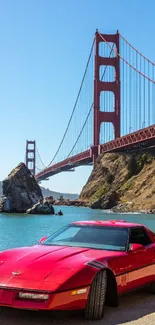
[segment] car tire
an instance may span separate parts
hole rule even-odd
[[[104,312],[104,306],[106,297],[107,283],[107,273],[105,269],[104,271],[100,271],[95,277],[91,285],[87,301],[85,312],[85,318],[89,320],[99,320],[103,318]]]

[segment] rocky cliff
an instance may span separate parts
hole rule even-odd
[[[109,209],[113,208],[114,211],[122,211],[126,212],[131,211],[142,211],[155,212],[155,152],[142,152],[140,153],[113,153],[105,154],[99,157],[89,178],[80,195],[79,200],[82,200],[93,208]]]
[[[34,177],[24,163],[20,163],[17,167],[13,169],[6,179],[3,182],[3,196],[1,200],[0,201],[0,211],[9,212],[26,212],[26,210],[30,208],[39,201],[44,199],[43,198],[41,190]]]
[[[62,195],[64,199],[66,200],[70,199],[68,200],[74,200],[78,199],[78,196],[80,195],[76,194],[66,193],[56,192],[44,187],[40,186],[43,197],[46,197],[51,196],[56,200],[60,198]],[[3,191],[2,187],[3,183],[4,182],[0,181],[0,196],[3,195]]]

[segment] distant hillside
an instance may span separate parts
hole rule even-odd
[[[49,190],[50,189],[45,189],[44,187],[40,187],[42,191],[42,193],[44,197],[49,196],[53,196],[54,199],[56,199],[60,198],[61,195],[66,199],[74,200],[78,198],[78,194],[77,194],[61,193]]]
[[[74,200],[78,198],[78,194],[74,194],[62,193],[52,191],[48,189],[43,188],[45,187],[40,187],[42,191],[42,193],[44,197],[49,196],[53,196],[54,199],[58,199],[60,196],[61,195],[66,199]],[[0,180],[0,197],[3,193],[2,192],[2,183]]]
[[[2,192],[2,182],[0,180],[0,197],[3,193]]]

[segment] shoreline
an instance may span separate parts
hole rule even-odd
[[[70,201],[66,200],[68,201],[57,201],[56,204],[54,202],[53,206],[62,206],[79,207],[88,208],[92,210],[101,210],[105,212],[106,214],[106,210],[108,212],[115,213],[120,214],[118,213],[125,214],[146,214],[150,214],[154,215],[155,213],[155,209],[144,209],[140,208],[135,210],[136,209],[132,209],[131,204],[132,203],[127,204],[129,203],[123,204],[122,202],[118,202],[118,204],[112,208],[111,209],[93,208],[91,206],[88,202],[84,201],[80,200],[82,201]]]

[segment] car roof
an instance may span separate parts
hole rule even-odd
[[[124,227],[128,228],[135,227],[139,227],[144,225],[137,223],[131,223],[124,220],[109,220],[105,221],[99,220],[94,220],[92,221],[82,221],[72,222],[72,224],[76,225],[80,225],[97,226],[107,226]]]

